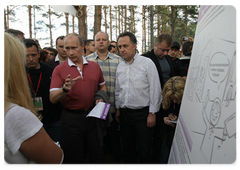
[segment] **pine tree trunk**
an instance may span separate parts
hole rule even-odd
[[[69,14],[65,12],[66,24],[66,35],[69,34],[69,16],[68,18]]]
[[[124,26],[124,32],[128,31],[127,30],[127,6],[126,5],[124,6],[125,12],[125,18],[124,16],[125,20],[123,21],[125,21]]]
[[[7,6],[7,15],[6,28],[9,29],[9,6]]]
[[[34,37],[36,40],[36,17],[35,10],[35,6],[33,6],[33,23],[34,29],[33,27],[34,33]]]
[[[121,4],[121,17],[122,15],[121,20],[121,32],[123,32],[123,6]]]
[[[161,17],[161,18],[162,24],[161,22],[162,27],[161,34],[166,32],[166,17],[162,12]],[[167,10],[166,6],[164,4],[163,8],[165,8]]]
[[[145,7],[143,4],[142,9],[142,53],[145,53],[146,51],[146,25],[145,21],[146,21],[145,11]]]
[[[51,27],[52,29],[51,22],[51,13],[50,4],[49,7],[49,25],[50,39],[50,47],[53,47],[53,41],[52,36],[52,32]]]
[[[112,16],[111,12],[112,14],[111,8],[111,4],[110,7],[110,15],[109,13],[110,17],[110,41],[112,41]]]
[[[95,9],[94,22],[94,34],[93,38],[96,34],[96,33],[100,31],[101,29],[101,12],[102,6],[98,5],[95,5]]]
[[[120,5],[118,5],[118,36],[120,33],[121,26],[120,21]]]
[[[72,20],[73,30],[73,34],[75,31],[74,32],[75,26],[74,27],[75,24],[74,19],[74,15],[72,15]]]
[[[85,20],[84,25],[84,40],[87,40],[88,38],[87,34],[88,36],[87,22],[87,6],[85,5],[84,4],[83,8]],[[100,25],[101,25],[101,24],[100,23]]]
[[[187,9],[187,5],[185,5],[184,10],[185,10],[184,14],[185,12],[184,20],[185,18],[184,23],[184,36],[188,35],[187,34],[187,18],[188,14]]]
[[[86,18],[86,5],[79,5],[77,8],[78,13],[77,11],[77,13],[79,30],[79,34],[82,38],[84,40],[88,39],[87,38]]]
[[[117,23],[118,25],[117,20],[117,7],[115,7],[115,13],[116,19],[115,17],[115,22],[116,30],[115,28],[116,34],[116,41],[118,36],[117,34],[117,30],[118,26]]]
[[[173,39],[175,36],[175,27],[176,13],[176,9],[175,5],[171,5],[171,35]]]
[[[31,5],[28,5],[29,19],[29,37],[32,38],[32,25],[31,12],[31,7],[32,9]]]
[[[134,22],[134,6],[132,5],[130,5],[130,12],[131,16],[130,23],[130,30],[129,28],[130,32],[135,33]]]
[[[105,33],[107,33],[107,7],[108,6],[104,5],[104,11],[105,23],[104,22],[105,26]]]
[[[150,42],[151,45],[150,45],[152,49],[154,46],[154,37],[153,22],[153,5],[151,5],[149,6],[150,18],[150,40],[151,44]]]
[[[2,3],[3,16],[3,20],[4,30],[7,30],[7,21],[6,16],[5,3]]]
[[[160,34],[160,28],[161,30],[160,25],[160,12],[159,7],[155,7],[157,8],[157,38]]]

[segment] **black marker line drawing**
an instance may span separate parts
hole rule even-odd
[[[207,44],[201,54],[202,59],[193,61],[195,66],[190,68],[192,72],[188,78],[191,84],[187,86],[190,88],[186,91],[187,99],[193,102],[201,103],[202,111],[202,121],[206,128],[198,129],[192,129],[193,133],[198,135],[200,140],[198,142],[199,149],[208,163],[212,163],[216,160],[215,156],[220,153],[222,159],[226,158],[230,155],[232,159],[236,156],[236,152],[223,152],[228,150],[228,145],[232,146],[233,150],[236,146],[236,75],[236,51],[234,42],[214,37],[208,40]],[[217,43],[222,47],[226,46],[229,47],[220,49],[212,45]]]
[[[228,107],[230,103],[231,100],[235,100],[236,94],[236,52],[235,50],[234,55],[232,59],[229,75],[227,80],[227,84],[225,88],[223,96],[223,101],[222,99],[224,106]]]

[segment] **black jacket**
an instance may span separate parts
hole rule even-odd
[[[113,119],[111,114],[108,111],[108,114],[106,120],[98,119],[96,119],[97,127],[97,129],[99,141],[100,146],[103,146],[103,138],[106,134],[107,136],[107,127],[110,127],[110,124]],[[106,103],[110,103],[109,102],[108,96],[106,92],[102,90],[100,90],[95,94],[94,99],[94,103],[95,105],[96,100],[100,99],[104,99],[102,100]]]
[[[30,69],[26,67],[26,71],[29,75],[33,84],[33,87],[35,91],[36,91],[40,75],[41,71],[42,72],[42,76],[38,91],[36,95],[36,97],[42,97],[43,103],[43,111],[38,111],[42,114],[43,118],[42,120],[43,124],[48,124],[53,123],[60,120],[60,116],[62,112],[61,110],[62,108],[61,104],[52,104],[50,101],[49,96],[49,92],[51,80],[52,73],[53,71],[53,67],[47,65],[47,64],[40,62],[40,69]],[[28,78],[29,85],[32,96],[32,99],[34,96],[34,92],[33,94],[32,86]]]
[[[55,58],[52,59],[47,61],[46,64],[55,68],[58,64],[59,66],[59,61],[55,61]]]
[[[154,49],[144,54],[141,55],[149,58],[154,62],[154,63],[156,67],[158,72],[159,78],[161,85],[162,90],[164,86],[163,74],[162,76],[162,70],[157,58],[157,57],[154,52]],[[171,60],[170,56],[166,55],[168,56],[165,56],[169,64],[171,70],[170,77],[176,76],[176,73],[175,75],[172,63],[172,58]]]
[[[185,75],[182,75],[181,70],[181,62],[179,58],[174,59],[176,60],[172,60],[173,70],[174,68],[174,73],[177,74],[178,72],[179,76],[183,76]]]
[[[179,104],[175,104],[175,107],[172,106],[174,105],[173,102],[171,102],[170,108],[169,108],[165,110],[162,108],[162,104],[161,107],[162,111],[163,109],[162,116],[162,120],[164,117],[168,117],[169,114],[172,113],[177,116],[177,120],[179,117],[179,113],[181,105],[181,103]],[[169,147],[170,148],[171,148],[173,139],[174,137],[174,135],[176,127],[177,126],[173,127],[169,126],[165,124],[164,123],[164,127],[163,128],[167,134],[168,134],[166,143]]]

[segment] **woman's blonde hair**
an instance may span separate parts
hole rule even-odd
[[[39,118],[41,117],[36,113],[32,100],[29,87],[28,81],[26,75],[25,65],[26,49],[24,45],[18,39],[7,33],[4,33],[4,112],[6,113],[10,107],[10,103],[13,103],[30,110],[32,112]]]
[[[178,104],[181,103],[184,89],[185,85],[185,79],[179,76],[176,76],[171,78],[165,83],[162,94],[163,95],[163,99],[162,103],[163,109],[167,109],[170,108],[170,102],[171,104],[170,96],[173,95],[175,96],[178,102]]]

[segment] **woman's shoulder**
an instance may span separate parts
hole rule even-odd
[[[16,126],[19,124],[21,126],[35,124],[36,126],[36,122],[38,124],[42,124],[41,122],[34,113],[33,114],[30,110],[16,104],[12,104],[11,102],[9,109],[5,114],[5,123],[10,122]]]
[[[10,103],[9,109],[6,113],[5,116],[11,116],[12,118],[12,116],[16,117],[15,116],[17,117],[22,116],[20,117],[25,116],[29,116],[29,114],[32,115],[30,114],[34,115],[31,111],[25,108],[13,103]]]
[[[22,142],[29,138],[38,132],[42,126],[43,125],[39,119],[29,110],[25,108],[15,104],[14,103],[6,113],[5,112],[4,123],[5,143],[6,143],[13,154],[18,150]]]

